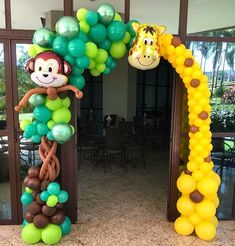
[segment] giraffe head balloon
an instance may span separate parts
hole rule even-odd
[[[130,65],[136,68],[141,70],[145,70],[152,69],[158,66],[160,59],[158,43],[158,36],[164,33],[165,29],[166,29],[165,26],[161,26],[145,24],[141,25],[137,23],[132,23],[133,28],[136,33],[136,37],[130,50],[129,51],[128,62],[129,60]]]

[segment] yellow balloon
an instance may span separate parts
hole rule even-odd
[[[199,170],[197,170],[192,173],[192,177],[193,177],[195,181],[198,181],[204,177],[204,173]]]
[[[187,174],[180,176],[177,181],[177,186],[180,192],[186,195],[186,194],[190,194],[192,192],[196,189],[196,183],[194,179],[189,175],[185,175]]]
[[[190,222],[191,223],[195,226],[201,222],[202,220],[196,213],[192,213],[194,214],[191,214],[188,218]]]
[[[209,222],[206,221],[202,222],[197,225],[196,224],[195,231],[197,235],[200,239],[209,241],[213,239],[215,237],[216,233],[216,229],[215,225],[210,222]]]
[[[218,184],[214,179],[213,177],[205,177],[201,179],[198,183],[197,187],[200,193],[201,193],[205,196],[209,196],[215,194],[218,190]]]
[[[179,200],[177,202],[177,208],[180,213],[185,216],[189,216],[189,215],[194,213],[195,211],[195,205],[190,199],[187,195],[187,197],[182,196],[184,197],[179,198]]]
[[[186,217],[180,216],[182,217],[177,218],[174,224],[174,227],[177,233],[181,235],[189,235],[194,231],[194,227],[190,222],[187,217]]]
[[[198,216],[204,220],[206,220],[210,219],[215,216],[216,210],[216,208],[213,202],[208,200],[203,200],[201,203],[197,204],[196,205],[196,212]]]
[[[218,221],[217,217],[215,216],[211,219],[211,223],[216,227],[217,227],[219,222]]]

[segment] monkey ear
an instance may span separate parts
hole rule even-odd
[[[26,71],[30,73],[31,74],[34,70],[34,65],[35,59],[34,58],[30,59],[26,64],[26,68],[25,66]]]
[[[70,76],[69,75],[71,72],[71,68],[70,64],[68,64],[65,60],[64,62],[64,73],[66,76]]]

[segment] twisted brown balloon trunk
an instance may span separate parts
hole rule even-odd
[[[56,156],[55,154],[57,149],[57,142],[55,141],[49,141],[44,135],[41,140],[41,143],[39,147],[39,155],[43,162],[41,167],[39,177],[41,180],[45,180],[54,181],[59,174],[60,170],[60,164],[59,160]]]

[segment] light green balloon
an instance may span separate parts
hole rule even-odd
[[[55,121],[53,120],[51,120],[47,122],[47,125],[49,129],[53,129],[51,128],[55,125]]]
[[[98,71],[94,69],[93,69],[91,70],[90,71],[91,75],[96,76],[94,77],[98,77],[101,73]]]
[[[42,230],[36,227],[33,223],[30,223],[28,224],[23,228],[22,233],[21,235],[24,242],[28,244],[34,244],[40,241],[41,240],[41,236]]]
[[[97,48],[96,44],[92,42],[87,42],[86,45],[86,53],[85,53],[89,58],[93,58],[96,57],[98,49]]]
[[[120,41],[118,42],[113,42],[110,49],[110,55],[114,58],[118,59],[124,56],[126,52],[126,47],[124,43]]]
[[[29,103],[33,106],[37,106],[45,103],[45,96],[41,94],[33,94],[29,99]]]
[[[96,64],[93,59],[90,59],[90,63],[88,69],[94,69],[96,65]]]
[[[58,197],[55,195],[50,195],[47,200],[46,203],[48,207],[55,207],[58,201]]]
[[[129,32],[125,32],[125,35],[123,39],[122,38],[122,42],[126,44],[129,43],[129,42],[131,38],[131,36]]]
[[[117,12],[115,12],[115,15],[114,20],[122,22],[122,18],[120,14]]]
[[[58,97],[54,100],[52,100],[47,97],[46,100],[45,104],[47,108],[48,108],[52,111],[54,111],[58,109],[62,106],[62,102],[61,98],[57,96]]]
[[[58,109],[54,111],[53,110],[52,117],[53,121],[56,123],[68,123],[71,119],[71,114],[70,110],[64,107],[62,107]]]
[[[95,66],[95,70],[96,70],[101,73],[105,71],[106,67],[106,65],[102,63],[103,64],[98,64]]]
[[[41,237],[43,242],[46,244],[50,245],[55,244],[60,240],[62,236],[62,232],[61,228],[57,225],[53,224],[49,224],[43,229],[42,230]]]
[[[69,108],[70,106],[70,102],[71,104],[70,99],[71,98],[67,97],[63,99],[62,98],[62,103],[65,108]]]
[[[85,33],[88,33],[90,31],[90,27],[88,23],[86,21],[82,21],[78,24],[80,25],[80,29]]]
[[[108,54],[106,50],[102,49],[98,49],[97,54],[94,60],[96,63],[105,63],[108,57]]]
[[[77,18],[80,22],[85,20],[87,12],[88,12],[88,10],[84,8],[81,8],[77,11],[76,16]]]
[[[21,121],[20,124],[20,129],[24,131],[25,131],[26,127],[33,122],[30,121],[32,120],[26,119],[25,119]]]
[[[34,58],[37,54],[35,45],[29,45],[28,50],[27,48],[28,54],[31,58]]]

